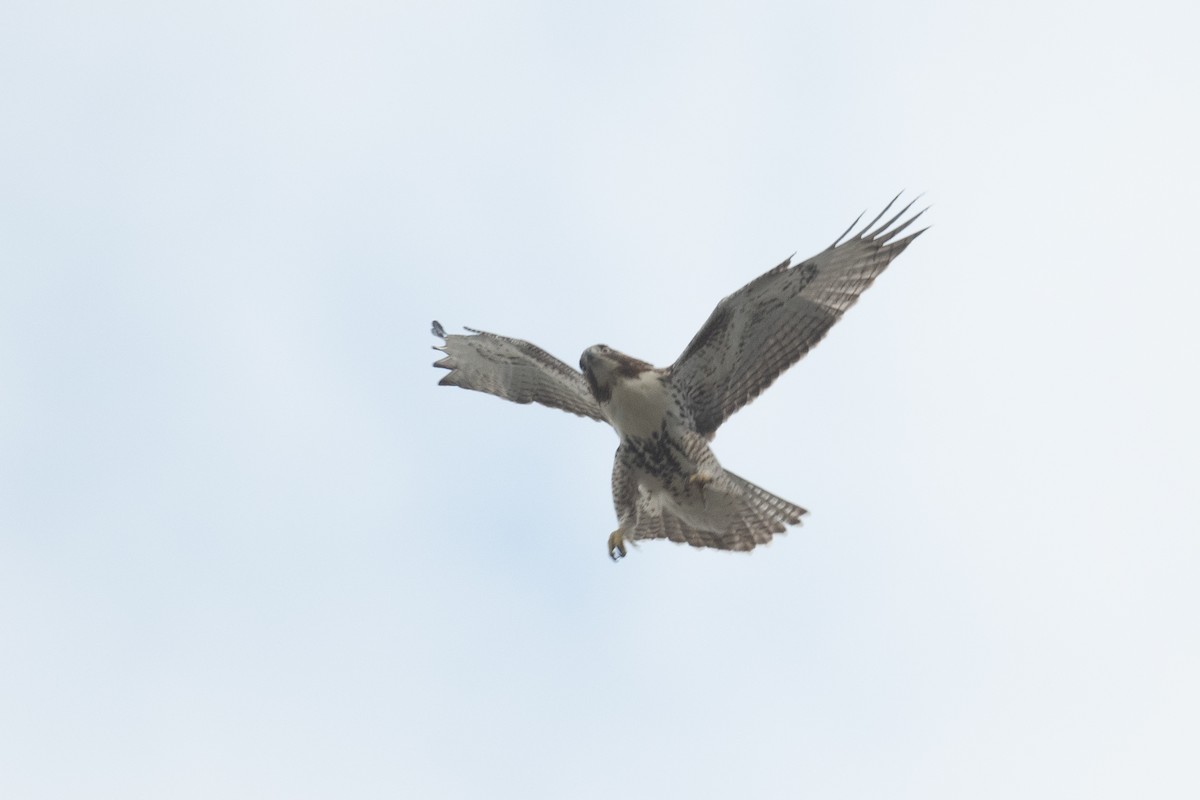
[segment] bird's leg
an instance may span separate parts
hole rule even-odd
[[[627,552],[625,547],[624,528],[619,528],[611,533],[608,539],[608,550],[610,557],[614,562],[625,556]]]
[[[697,470],[696,472],[689,476],[687,480],[689,485],[693,485],[698,488],[704,507],[707,510],[707,498],[704,490],[705,486],[713,481],[714,476],[701,470]]]

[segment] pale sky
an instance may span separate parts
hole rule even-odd
[[[1200,205],[1199,14],[1185,3],[608,3],[89,3],[8,1],[0,12],[0,797],[13,798],[1191,798],[1200,795],[1200,587],[1197,259],[1192,242]],[[703,551],[656,541],[610,563],[612,430],[586,419],[437,385],[431,319],[530,339],[569,363],[598,341],[661,365],[672,362],[718,300],[792,253],[806,258],[900,190],[923,194],[932,228],[895,262],[818,348],[722,429],[713,446],[725,466],[812,511],[804,525],[749,555]]]

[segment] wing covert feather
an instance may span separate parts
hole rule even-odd
[[[522,404],[533,402],[603,421],[603,416],[581,373],[529,342],[467,328],[473,335],[448,335],[436,320],[433,324],[433,334],[446,340],[443,346],[433,348],[447,354],[433,365],[450,371],[438,383],[492,394]]]
[[[794,263],[791,257],[721,301],[670,370],[672,382],[681,389],[691,406],[698,433],[711,436],[725,420],[764,391],[778,376],[815,346],[876,278],[924,229],[899,239],[895,238],[925,212],[919,212],[898,225],[894,225],[912,207],[912,201],[884,223],[878,224],[900,196],[896,197],[873,221],[847,240],[859,219],[828,249],[805,261]]]

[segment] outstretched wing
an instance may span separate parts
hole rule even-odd
[[[778,376],[810,350],[877,277],[924,229],[897,239],[924,211],[895,226],[912,205],[912,201],[884,223],[876,225],[895,203],[899,196],[856,235],[846,238],[860,220],[856,220],[832,246],[809,260],[793,264],[790,258],[721,301],[670,370],[671,381],[683,393],[691,407],[698,432],[710,436],[730,416],[765,390]]]
[[[445,340],[444,346],[434,348],[447,354],[433,365],[450,370],[438,383],[489,393],[522,404],[533,402],[599,420],[604,418],[581,373],[529,342],[466,328],[475,335],[447,335],[439,322],[433,321],[433,334]]]

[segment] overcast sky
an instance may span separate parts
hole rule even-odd
[[[1197,797],[1200,738],[1198,289],[1198,14],[1186,3],[744,3],[6,2],[0,10],[0,796],[16,798],[830,798]],[[803,526],[748,555],[648,542],[617,565],[606,558],[614,432],[589,420],[437,385],[430,320],[528,338],[568,362],[599,341],[658,364],[671,363],[719,299],[792,253],[806,258],[899,191],[923,192],[932,229],[909,248],[815,351],[722,429],[713,448],[726,466],[811,511]]]

